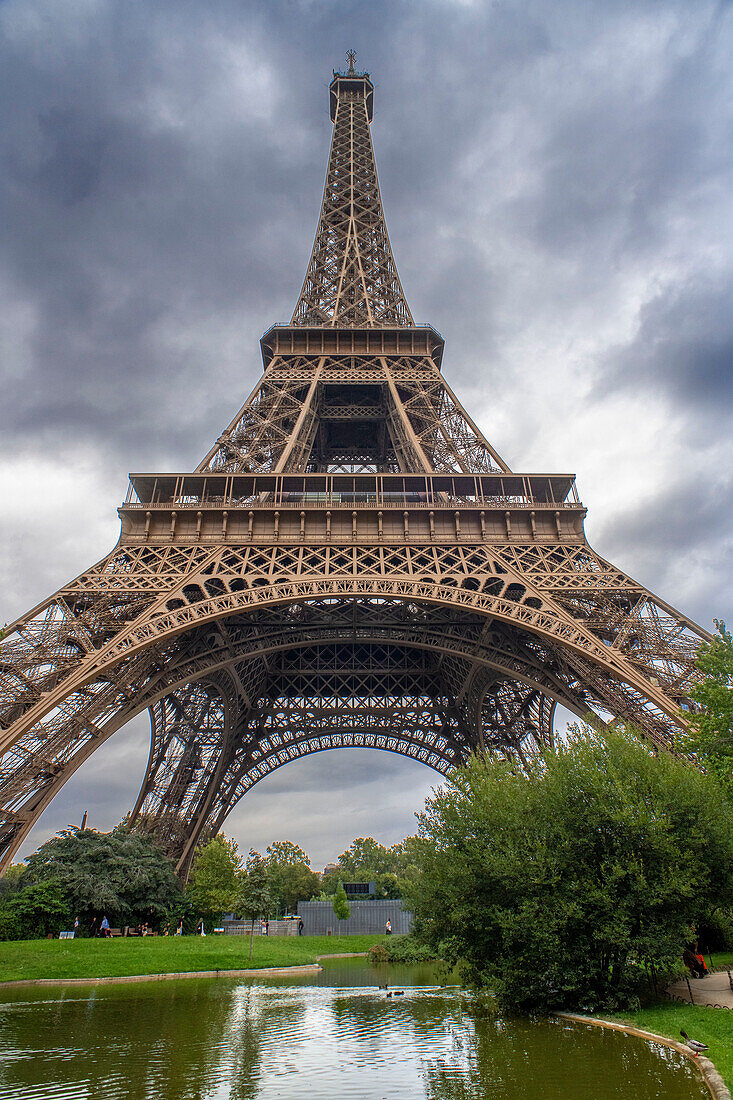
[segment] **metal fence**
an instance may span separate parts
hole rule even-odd
[[[290,919],[286,920],[269,920],[268,925],[268,936],[293,936],[297,934],[298,919]],[[252,922],[248,920],[225,920],[223,924],[225,935],[243,935],[250,936],[252,928]],[[254,936],[263,935],[261,920],[254,920]]]

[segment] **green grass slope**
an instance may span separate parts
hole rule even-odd
[[[707,1055],[713,1062],[729,1087],[733,1087],[733,1012],[726,1009],[687,1005],[667,1001],[616,1017],[624,1022],[683,1042],[679,1030],[685,1030],[691,1038],[707,1043],[709,1047]]]
[[[365,951],[374,943],[383,940],[383,936],[255,937],[253,957],[249,959],[249,938],[237,936],[200,936],[24,941],[0,942],[0,982],[41,978],[89,978],[199,971],[278,967],[315,963],[317,955]]]

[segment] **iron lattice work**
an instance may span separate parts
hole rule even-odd
[[[373,91],[369,77],[351,70],[335,74],[330,93],[334,134],[319,227],[303,290],[290,325],[273,327],[262,337],[263,375],[251,395],[195,471],[181,474],[134,474],[121,513],[121,535],[111,553],[9,627],[0,651],[0,866],[5,867],[39,816],[70,775],[129,718],[148,707],[152,727],[150,758],[132,820],[161,840],[185,876],[197,843],[220,828],[233,806],[256,782],[294,758],[336,747],[375,747],[417,759],[444,775],[474,752],[497,751],[524,759],[553,741],[553,713],[557,702],[583,717],[591,711],[632,721],[657,745],[669,748],[695,681],[694,656],[704,631],[591,550],[573,476],[511,472],[468,415],[441,375],[443,341],[432,327],[414,325],[398,278],[383,218],[370,135]]]
[[[292,325],[344,327],[410,326],[414,323],[403,292],[392,253],[384,218],[370,133],[374,90],[367,74],[358,74],[351,68],[346,74],[335,74],[331,89],[331,113],[334,129],[318,228],[302,290],[291,321]]]

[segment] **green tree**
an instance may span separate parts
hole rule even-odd
[[[420,873],[420,839],[414,836],[406,838],[401,842],[393,846],[391,850],[394,854],[396,862],[396,897],[401,898],[405,897],[411,890]]]
[[[272,888],[277,908],[282,912],[295,912],[299,901],[309,900],[320,892],[321,888],[320,878],[310,869],[310,860],[306,853],[298,846],[289,841],[278,841],[267,847],[265,861],[269,870]]]
[[[343,872],[341,868],[336,869],[323,874],[320,880],[320,895],[324,898],[331,899],[336,891],[339,881],[343,876]]]
[[[693,754],[704,768],[718,777],[730,794],[733,794],[733,638],[721,621],[715,620],[718,636],[709,644],[702,644],[696,662],[697,667],[704,675],[704,679],[692,689],[691,696],[701,709],[695,712],[683,712],[690,729],[678,737],[678,748],[685,753]]]
[[[22,887],[22,880],[27,868],[24,863],[11,863],[0,880],[0,899],[10,894],[15,893]]]
[[[629,732],[584,730],[570,744],[531,763],[520,773],[509,761],[474,759],[456,773],[452,785],[438,790],[419,819],[420,875],[414,880],[407,900],[416,917],[415,933],[439,956],[461,967],[471,984],[489,987],[506,1010],[546,1010],[564,1006],[594,1010],[623,1006],[633,1000],[639,962],[651,963],[661,975],[672,971],[695,925],[717,905],[729,905],[733,897],[733,811],[715,780],[667,754],[656,755]]]
[[[237,913],[252,922],[250,941],[250,960],[253,954],[254,921],[261,917],[267,917],[274,903],[274,896],[269,869],[261,855],[254,850],[250,850],[245,870],[239,877],[239,884],[236,905]]]
[[[0,939],[7,940],[43,938],[50,934],[56,936],[60,930],[69,929],[73,920],[68,903],[58,883],[50,880],[34,885],[26,886],[11,894],[6,895],[0,902]]]
[[[371,837],[361,837],[355,839],[349,848],[339,856],[337,870],[323,876],[322,889],[328,893],[333,893],[339,880],[346,881],[375,882],[375,888],[373,896],[377,898],[397,898],[401,896],[401,885],[398,875],[400,857],[398,844],[393,848],[387,848]]]
[[[348,919],[350,915],[350,906],[348,902],[346,893],[342,882],[340,880],[333,899],[333,911],[339,921]]]
[[[163,919],[181,900],[181,890],[171,862],[149,838],[136,834],[124,826],[118,826],[109,833],[74,828],[63,831],[40,847],[27,861],[28,884],[56,881],[72,913],[88,926],[93,917],[106,914],[111,924],[133,924],[143,920],[155,923]]]
[[[360,878],[367,872],[371,874],[371,880],[380,874],[389,872],[394,873],[396,866],[396,861],[394,853],[371,837],[361,837],[355,839],[348,850],[339,856],[339,865],[345,874]]]
[[[310,858],[305,851],[295,844],[290,841],[277,841],[266,848],[266,861],[280,865],[297,865],[304,864],[309,867],[311,863]]]
[[[202,917],[217,920],[225,913],[232,910],[237,900],[239,885],[240,860],[236,842],[227,838],[220,833],[198,849],[194,858],[190,879],[186,892],[196,912]]]

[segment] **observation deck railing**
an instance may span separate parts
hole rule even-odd
[[[582,509],[573,475],[519,474],[467,475],[459,474],[357,474],[187,474],[132,474],[123,508],[128,509],[159,507],[193,508],[250,508],[254,507],[301,508],[323,508],[398,509],[545,507],[556,509]]]

